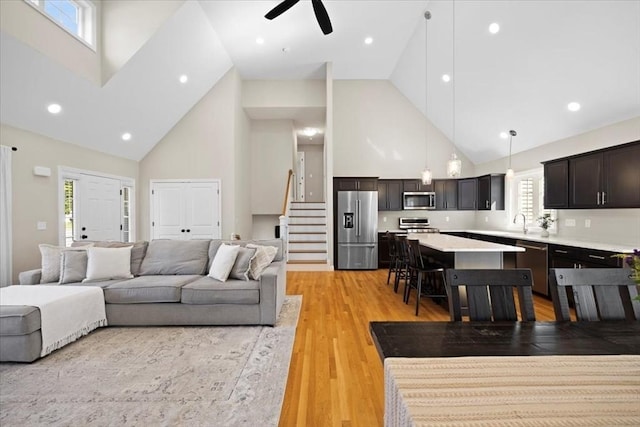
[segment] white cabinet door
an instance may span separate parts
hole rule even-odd
[[[219,181],[178,181],[176,182],[158,182],[152,183],[152,239],[195,239],[220,238],[220,204]]]
[[[79,195],[78,228],[77,226],[75,240],[120,240],[121,211],[120,180],[89,175],[82,175],[79,181],[80,187]]]

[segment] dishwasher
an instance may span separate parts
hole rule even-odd
[[[525,252],[517,252],[516,261],[517,268],[529,268],[532,270],[533,282],[533,292],[549,297],[548,282],[548,248],[547,244],[528,241],[524,241],[518,240],[515,246],[524,248]]]

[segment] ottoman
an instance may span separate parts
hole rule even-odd
[[[0,362],[12,361],[13,362],[31,362],[39,358],[42,349],[41,324],[41,319],[40,310],[33,306],[20,305],[8,306],[0,306]]]

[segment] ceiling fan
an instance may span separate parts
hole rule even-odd
[[[312,3],[315,15],[322,32],[326,35],[330,34],[333,30],[331,22],[327,12],[321,0],[312,0]],[[284,0],[265,15],[265,18],[271,20],[279,16],[300,1],[298,0]]]

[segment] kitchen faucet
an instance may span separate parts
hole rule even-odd
[[[515,224],[519,216],[522,216],[523,220],[523,233],[526,234],[527,234],[526,220],[526,216],[522,213],[518,213],[514,218],[513,223]]]

